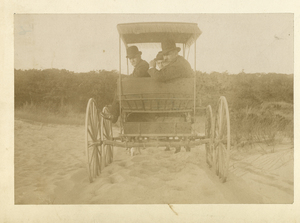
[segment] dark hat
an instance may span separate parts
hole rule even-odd
[[[161,50],[159,53],[158,51],[158,55],[157,53],[155,60],[154,58],[155,61],[159,60],[163,60],[163,54]]]
[[[161,46],[162,50],[162,54],[164,54],[164,55],[173,50],[177,50],[179,52],[181,50],[180,47],[176,47],[176,44],[174,40],[169,38],[167,40],[166,38],[163,42],[162,40]]]
[[[138,50],[137,46],[131,46],[127,48],[127,55],[126,57],[130,59],[131,58],[135,58],[137,54],[138,55],[141,55],[142,53],[142,52]]]

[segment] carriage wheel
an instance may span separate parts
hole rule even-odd
[[[212,124],[213,118],[212,113],[212,109],[210,105],[208,105],[206,109],[206,114],[205,131],[205,138],[210,140],[209,142],[205,144],[206,150],[206,161],[210,168],[211,166],[212,168],[213,160],[213,149],[212,145],[213,137]]]
[[[216,173],[220,178],[222,182],[225,182],[227,177],[229,164],[230,144],[230,123],[228,105],[225,97],[221,96],[219,100],[218,107],[216,114],[215,122],[214,137],[214,151],[215,155],[214,157],[214,161],[216,168]]]
[[[101,117],[101,139],[102,141],[107,140],[113,140],[113,139],[112,123],[110,119],[107,119],[103,117]],[[103,147],[103,151],[105,162],[104,160],[105,165],[106,165],[110,164],[113,160],[113,147],[114,146],[103,143],[102,145]],[[110,114],[108,108],[106,107],[104,107],[102,112],[104,115],[108,115]]]
[[[91,98],[88,102],[88,103],[86,111],[85,128],[85,133],[86,153],[88,170],[89,174],[89,178],[90,182],[94,182],[92,181],[100,174],[101,170],[101,150],[100,129],[100,124],[96,106],[96,104],[95,100]]]

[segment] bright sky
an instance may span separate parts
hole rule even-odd
[[[261,72],[294,73],[294,21],[293,14],[274,13],[270,14],[15,14],[15,35],[15,69],[41,69],[52,68],[65,69],[77,72],[87,72],[93,70],[119,70],[119,38],[116,26],[120,23],[147,22],[188,22],[197,23],[202,33],[197,42],[197,70],[208,73],[213,71],[233,73],[238,73],[243,70],[248,73]],[[143,52],[142,57],[149,62],[161,48],[151,50],[141,49]],[[126,73],[125,49],[123,45],[122,53],[122,73]],[[189,60],[193,68],[193,45],[189,55]]]

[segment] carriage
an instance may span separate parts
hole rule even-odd
[[[110,111],[106,105],[101,111],[97,110],[96,102],[92,97],[88,102],[86,111],[85,130],[85,137],[87,164],[90,182],[94,181],[96,177],[100,174],[102,169],[113,161],[114,153],[114,149],[138,147],[179,147],[199,148],[199,145],[205,144],[206,156],[206,161],[210,168],[214,170],[222,182],[226,181],[228,173],[230,146],[230,125],[228,105],[225,97],[221,96],[218,102],[217,109],[213,117],[212,106],[201,106],[200,100],[196,94],[196,75],[192,78],[183,78],[167,82],[158,82],[150,78],[125,78],[121,75],[122,41],[126,48],[132,44],[149,43],[160,43],[163,38],[170,37],[175,40],[176,44],[181,46],[182,50],[182,56],[186,58],[192,45],[194,48],[194,71],[196,71],[196,40],[202,34],[196,23],[190,23],[153,22],[151,23],[140,23],[118,24],[117,27],[119,34],[119,77],[117,85],[117,97],[120,105],[119,134],[114,136],[112,128],[112,123],[110,119]],[[128,116],[132,114],[137,114],[144,115],[148,114],[159,115],[179,115],[185,117],[182,122],[177,120],[172,122],[158,121],[128,121]],[[205,119],[199,120],[196,115],[205,111]],[[204,129],[198,126],[205,123]]]

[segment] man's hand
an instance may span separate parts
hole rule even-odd
[[[151,60],[149,64],[149,68],[156,68],[156,61],[155,60]]]

